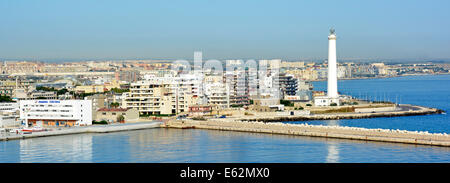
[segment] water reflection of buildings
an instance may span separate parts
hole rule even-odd
[[[190,130],[168,129],[151,129],[144,131],[137,131],[130,134],[129,142],[130,144],[130,159],[134,161],[145,162],[162,162],[166,163],[175,162],[232,162],[239,162],[241,159],[249,157],[247,149],[249,149],[250,143],[246,141],[246,134],[228,132],[203,130]]]
[[[51,163],[62,162],[92,162],[92,135],[88,134],[84,134],[82,135],[72,135],[51,137],[37,138],[26,139],[20,140],[20,162],[47,162]]]
[[[339,149],[338,142],[334,141],[327,141],[327,147],[328,153],[326,158],[326,162],[329,163],[338,163],[339,161]],[[326,125],[331,126],[340,126],[339,124],[339,120],[328,120],[327,122],[326,120]]]
[[[148,129],[146,130],[135,131],[129,133],[129,137],[127,140],[129,144],[129,157],[131,162],[162,162],[166,163],[169,162],[189,162],[191,154],[197,154],[191,151],[199,151],[198,139],[193,139],[192,131],[188,130],[189,131],[174,129]]]
[[[94,144],[92,150],[92,162],[102,163],[121,162],[130,162],[130,138],[131,132],[126,131],[122,132],[112,133],[100,134],[96,134],[92,135],[92,143]]]
[[[20,145],[18,141],[14,141],[14,140],[12,141],[0,141],[0,163],[15,163],[20,162],[20,157],[18,152],[20,151]]]
[[[165,150],[164,146],[165,147],[171,147],[179,145],[167,139],[171,139],[169,133],[167,129],[161,130],[150,129],[145,131],[147,132],[143,134],[143,131],[136,131],[129,135],[129,143],[130,159],[135,161],[139,160],[139,162],[161,162],[160,159],[164,159],[170,156],[173,152]],[[147,153],[141,153],[145,151]]]
[[[341,126],[339,124],[339,120],[327,120],[326,123],[327,126]]]
[[[327,144],[328,153],[326,159],[326,163],[338,163],[339,161],[339,150],[338,143],[336,142],[328,142]]]

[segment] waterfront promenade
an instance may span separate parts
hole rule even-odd
[[[321,114],[290,116],[272,116],[268,115],[236,116],[225,118],[211,118],[202,120],[182,119],[183,120],[170,119],[165,122],[140,122],[124,124],[102,125],[53,129],[51,131],[37,132],[30,134],[1,134],[0,140],[9,140],[73,134],[88,133],[103,133],[164,127],[165,128],[179,128],[184,129],[188,128],[218,130],[260,133],[280,134],[317,137],[335,138],[359,140],[402,143],[410,144],[442,146],[450,147],[450,135],[444,134],[401,130],[381,129],[371,129],[351,127],[313,125],[303,124],[289,124],[281,123],[281,121],[310,120],[350,119],[360,118],[383,117],[405,116],[412,115],[423,115],[441,113],[439,109],[408,105],[404,105],[400,108],[393,111],[381,111],[377,112]]]
[[[52,129],[51,131],[35,132],[31,134],[12,134],[14,133],[9,134],[5,133],[0,136],[0,141],[9,140],[42,137],[50,136],[67,135],[71,134],[92,133],[103,133],[123,131],[134,130],[146,129],[155,128],[159,128],[162,122],[139,122],[135,123],[120,124],[104,125],[97,125],[81,127],[75,127],[56,129]]]

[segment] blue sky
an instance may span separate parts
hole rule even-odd
[[[388,59],[429,59],[450,58],[450,1],[381,0],[373,1],[348,0],[334,1],[293,1],[235,0],[219,1],[213,0],[165,1],[65,0],[0,0],[0,59],[32,59],[37,60],[54,59],[117,59],[140,58],[173,59],[193,59],[193,51],[202,51],[204,58],[216,59],[239,58],[243,59],[278,58],[290,60],[303,59],[323,59],[327,57],[327,36],[330,27],[334,27],[338,36],[338,58],[343,59],[351,58]]]

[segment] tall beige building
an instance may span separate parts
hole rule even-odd
[[[153,79],[138,81],[134,83],[131,83],[130,92],[125,95],[127,95],[122,103],[122,107],[127,108],[134,108],[138,110],[141,115],[168,115],[186,112],[188,111],[189,106],[198,104],[198,96],[194,94],[192,85],[182,83],[177,80],[179,78],[153,78]]]

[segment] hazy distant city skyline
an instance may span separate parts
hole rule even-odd
[[[174,2],[156,1],[149,2],[141,1],[126,2],[114,1],[18,1],[0,1],[0,19],[3,27],[0,31],[0,60],[47,60],[152,59],[192,59],[194,51],[202,51],[205,59],[269,59],[278,58],[286,60],[313,59],[325,59],[327,55],[327,35],[330,27],[335,27],[338,38],[338,59],[388,59],[437,60],[450,58],[450,25],[446,20],[450,19],[449,1],[386,1],[382,2],[338,1],[305,2],[291,1],[248,1],[244,2],[196,1],[189,2],[179,1]]]

